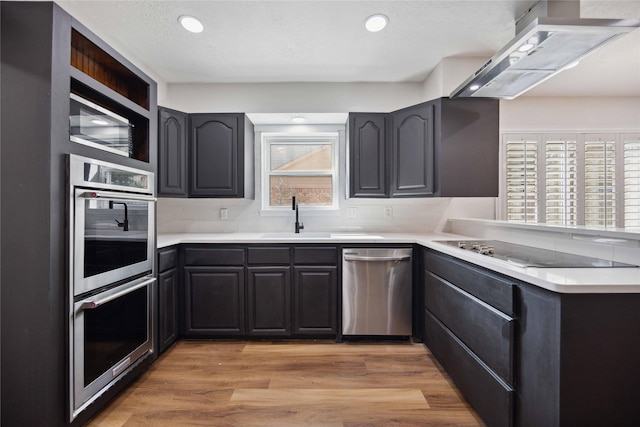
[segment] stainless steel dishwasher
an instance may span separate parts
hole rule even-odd
[[[342,263],[342,331],[343,335],[408,336],[412,335],[412,248],[344,248]]]

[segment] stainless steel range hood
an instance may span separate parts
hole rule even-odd
[[[572,1],[543,1],[536,4],[516,22],[516,36],[469,78],[451,93],[450,97],[482,97],[512,99],[516,97],[563,70],[569,68],[579,60],[599,47],[635,29],[640,26],[640,19],[580,19],[579,1]]]

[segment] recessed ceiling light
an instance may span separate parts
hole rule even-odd
[[[296,116],[292,118],[291,121],[296,124],[301,124],[306,122],[306,120],[304,117],[300,116]]]
[[[380,31],[385,28],[389,21],[388,17],[382,14],[375,14],[368,17],[365,21],[365,28],[370,32],[376,32]]]
[[[186,15],[181,15],[178,19],[181,25],[188,31],[195,33],[199,33],[203,31],[204,27],[202,23],[196,18],[192,16]]]
[[[480,87],[480,85],[478,84],[474,84],[472,85],[468,88],[472,91],[478,90]]]

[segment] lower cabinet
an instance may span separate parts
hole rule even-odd
[[[293,306],[294,318],[293,335],[318,335],[337,336],[337,293],[338,289],[337,278],[337,266],[296,266],[294,269]]]
[[[513,426],[515,413],[514,346],[515,339],[514,286],[501,278],[430,251],[424,251],[424,261],[425,266],[423,287],[424,299],[424,337],[425,343],[450,376],[474,409],[489,426]]]
[[[200,335],[213,336],[231,336],[240,337],[245,335],[245,285],[245,267],[229,266],[231,267],[184,267],[185,316],[184,334],[188,336]]]
[[[192,245],[184,247],[183,297],[184,301],[182,333],[188,337],[318,337],[329,338],[337,336],[337,298],[338,290],[337,247],[282,245],[265,246],[253,245],[245,247],[217,245]]]
[[[248,267],[247,288],[247,335],[252,336],[289,336],[291,332],[291,283],[289,267]]]
[[[177,248],[173,247],[164,249],[158,251],[158,282],[157,286],[158,292],[157,308],[158,316],[158,354],[163,352],[178,338],[178,297],[179,279],[177,259]]]

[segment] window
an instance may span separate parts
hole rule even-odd
[[[282,210],[290,210],[292,198],[294,195],[298,204],[312,210],[338,210],[338,164],[337,155],[339,138],[338,133],[322,133],[302,134],[280,133],[262,133],[262,145],[263,169],[262,176],[262,200],[263,210],[277,211]]]
[[[640,227],[640,135],[619,134],[605,135],[573,134],[552,135],[546,134],[504,134],[502,151],[504,161],[503,184],[504,218],[509,221],[543,223],[558,225],[583,225],[593,227]]]

